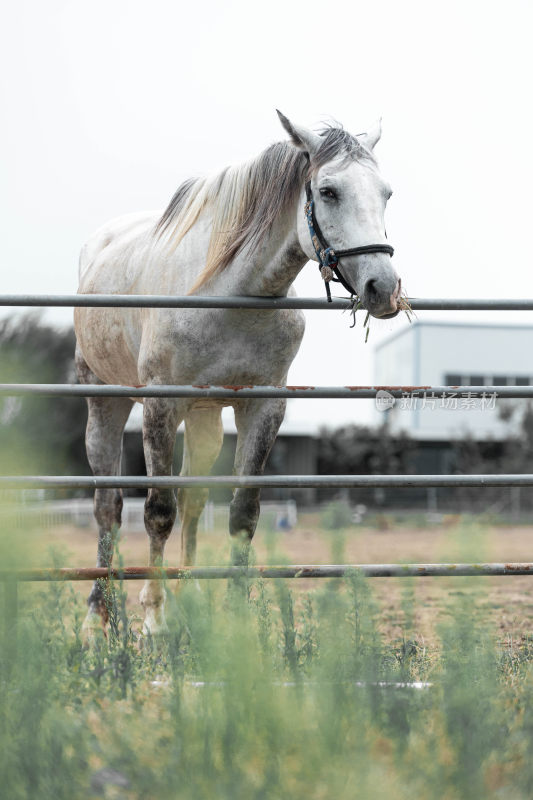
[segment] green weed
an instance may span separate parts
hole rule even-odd
[[[322,582],[306,593],[287,581],[252,580],[245,591],[229,591],[223,581],[203,581],[200,589],[188,582],[176,596],[167,586],[169,633],[161,643],[143,642],[138,620],[129,613],[122,581],[105,583],[110,622],[107,635],[85,648],[80,633],[85,606],[68,583],[19,587],[19,620],[5,620],[0,657],[0,774],[3,795],[11,800],[31,798],[209,798],[340,798],[464,798],[531,797],[533,782],[530,754],[533,747],[533,653],[530,642],[503,646],[483,623],[473,593],[453,594],[437,651],[429,656],[417,639],[413,583],[404,582],[399,617],[404,620],[401,640],[388,642],[380,632],[380,610],[368,582],[355,570],[343,580]],[[1,538],[0,554],[14,568],[28,562],[24,550]],[[430,688],[413,689],[409,682],[429,680]],[[342,558],[342,538],[334,543]]]

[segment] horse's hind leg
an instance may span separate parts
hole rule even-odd
[[[208,475],[219,454],[223,440],[223,431],[220,406],[207,409],[194,409],[188,412],[185,421],[184,454],[181,475]],[[195,562],[197,529],[199,519],[208,497],[208,488],[178,489],[178,504],[181,532],[182,566],[192,566]]]
[[[134,402],[127,398],[96,397],[87,399],[88,407],[88,418],[86,432],[86,448],[89,462],[94,476],[111,476],[120,474],[123,431]],[[122,502],[122,489],[96,489],[94,496],[94,513],[98,526],[97,567],[111,567],[115,541],[121,521]],[[88,612],[83,628],[88,632],[106,625],[108,616],[102,583],[96,580],[88,599]],[[100,384],[101,382],[90,369],[78,349],[76,356],[76,366],[80,382],[87,384]]]

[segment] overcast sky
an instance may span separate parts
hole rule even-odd
[[[383,174],[395,190],[387,211],[387,234],[396,251],[394,261],[409,295],[421,297],[533,297],[531,210],[533,118],[531,95],[533,63],[531,2],[519,0],[432,3],[427,0],[254,2],[239,0],[192,2],[112,0],[85,2],[18,0],[4,11],[0,45],[2,171],[0,259],[3,293],[76,292],[78,251],[89,234],[108,219],[132,211],[163,208],[181,180],[254,156],[270,143],[284,137],[275,113],[276,106],[296,122],[311,126],[331,116],[355,134],[382,116],[383,138],[376,150]],[[408,323],[402,319],[372,324],[369,342],[365,345],[361,319],[351,331],[347,314],[307,311],[308,331],[288,379],[297,384],[365,384],[373,381],[373,345]],[[294,424],[369,420],[372,408],[365,402],[292,401],[287,418]],[[324,290],[315,264],[308,264],[295,283],[299,295],[322,296]],[[503,314],[441,315],[437,318],[530,322],[531,315]],[[48,311],[46,317],[59,323],[69,322],[71,311]],[[419,319],[435,319],[435,314],[420,312]]]

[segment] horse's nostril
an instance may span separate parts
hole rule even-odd
[[[379,302],[379,292],[377,288],[375,279],[371,279],[367,281],[365,288],[365,292],[368,303],[374,304]]]

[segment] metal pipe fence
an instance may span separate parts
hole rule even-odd
[[[507,474],[503,475],[487,474],[467,475],[447,474],[443,475],[278,475],[178,476],[19,476],[0,476],[0,489],[114,489],[137,488],[170,488],[177,489],[200,488],[291,488],[304,489],[315,488],[395,488],[460,487],[480,488],[485,487],[533,487],[533,474]]]
[[[230,399],[241,398],[328,399],[375,399],[378,392],[385,392],[394,398],[417,397],[432,399],[465,397],[470,399],[509,398],[533,398],[533,386],[494,385],[462,386],[409,386],[387,385],[365,386],[294,386],[186,385],[150,385],[146,386],[57,384],[20,384],[0,384],[0,396],[13,396],[36,395],[59,397],[118,397],[141,398],[155,397],[166,398],[197,398]]]
[[[333,297],[331,303],[322,298],[288,297],[253,297],[247,296],[213,297],[195,295],[177,296],[158,295],[78,294],[49,294],[45,295],[25,294],[0,294],[0,306],[19,307],[96,307],[153,308],[213,308],[266,310],[283,309],[326,310],[348,310],[352,305],[350,298]],[[413,311],[443,310],[454,311],[512,310],[519,311],[533,310],[533,299],[490,299],[448,298],[444,299],[424,298],[407,298]]]
[[[533,563],[529,562],[496,563],[449,563],[427,564],[368,564],[260,566],[248,567],[233,566],[167,567],[156,567],[136,566],[109,569],[96,567],[86,568],[50,568],[0,571],[0,581],[32,582],[65,581],[91,581],[110,578],[117,580],[155,579],[160,580],[201,580],[241,578],[292,579],[339,578],[359,575],[369,578],[398,577],[450,577],[528,575],[533,574]]]
[[[127,567],[119,570],[98,568],[0,570],[0,580],[6,587],[6,609],[16,595],[16,584],[20,581],[89,580],[110,578],[132,580],[148,578],[163,579],[205,579],[246,577],[281,578],[324,578],[343,577],[355,573],[371,577],[409,577],[533,575],[533,563],[408,564],[310,565],[239,567]],[[471,487],[533,486],[533,474],[485,475],[396,475],[158,476],[148,477],[126,476],[105,477],[71,476],[0,476],[0,489],[25,489],[166,488],[217,487],[238,488],[284,487],[302,488]],[[492,395],[502,398],[533,398],[533,386],[359,386],[355,387],[265,386],[156,386],[131,387],[112,385],[4,384],[0,386],[0,395],[163,397],[254,398],[278,397],[293,398],[372,399],[380,391],[386,391],[394,397],[456,397],[483,398]],[[273,310],[277,309],[350,310],[353,303],[347,298],[334,298],[332,302],[315,298],[216,297],[141,295],[32,295],[5,295],[0,295],[0,306],[19,307],[86,307],[234,309]],[[412,310],[482,311],[487,310],[533,310],[533,300],[515,299],[408,299]]]

